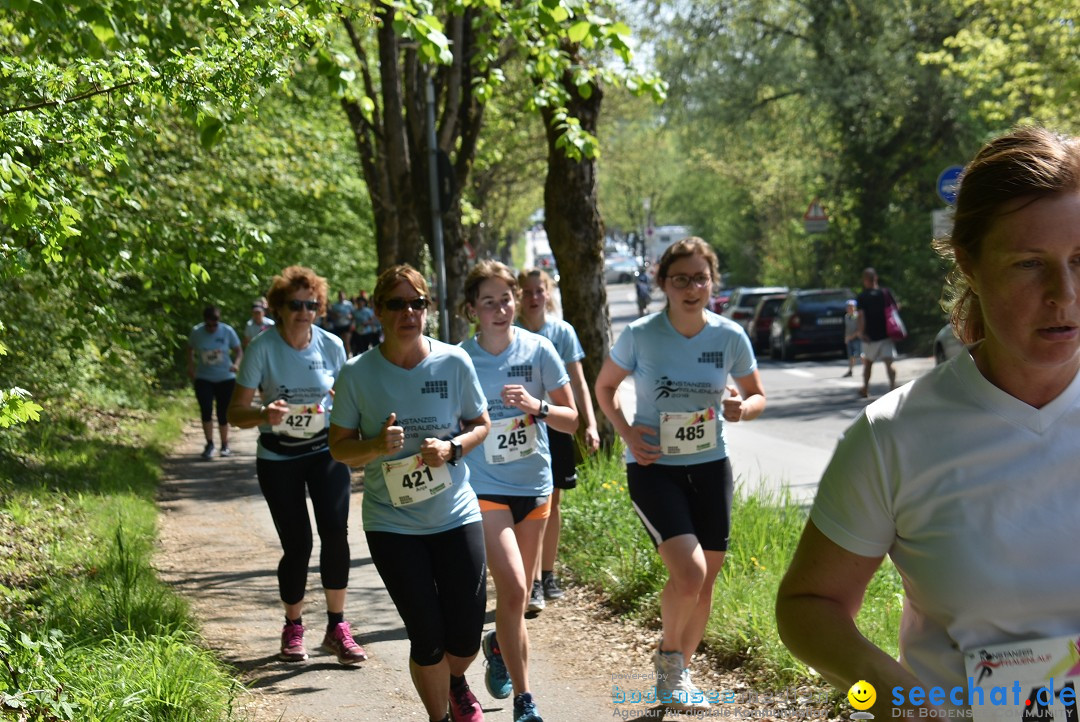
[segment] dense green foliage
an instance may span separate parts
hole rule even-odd
[[[167,445],[180,434],[182,416],[189,414],[190,401],[158,403],[151,413],[101,411],[82,406],[51,405],[42,424],[23,426],[0,438],[0,531],[6,552],[0,560],[0,705],[10,713],[18,709],[22,719],[107,721],[168,720],[202,722],[234,719],[233,704],[239,689],[228,673],[199,642],[185,603],[158,581],[151,565],[156,529],[155,494]]]

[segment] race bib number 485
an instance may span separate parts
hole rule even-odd
[[[701,411],[687,412],[662,412],[660,419],[660,443],[662,454],[671,456],[697,453],[715,448],[717,444],[717,419],[715,407],[710,407]]]

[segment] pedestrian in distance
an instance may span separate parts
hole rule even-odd
[[[340,338],[347,353],[351,358],[352,352],[352,342],[351,338],[355,327],[353,303],[347,298],[344,291],[339,290],[337,296],[337,302],[330,306],[327,315],[331,331]]]
[[[856,299],[849,299],[846,303],[844,322],[844,338],[848,361],[848,369],[843,377],[851,377],[857,361],[861,358],[862,346],[858,326],[859,314]]]
[[[242,345],[245,350],[250,342],[257,336],[269,328],[275,325],[274,320],[267,314],[268,306],[265,298],[260,297],[253,302],[251,309],[251,316],[246,322],[242,339]]]
[[[200,411],[205,440],[202,458],[211,459],[214,451],[213,415],[216,408],[220,443],[220,456],[226,457],[230,456],[227,410],[235,382],[236,372],[243,356],[240,339],[232,327],[220,321],[220,308],[210,304],[203,310],[203,322],[195,326],[189,334],[187,353],[187,374],[192,379]]]
[[[1037,128],[1019,128],[986,143],[962,173],[951,236],[934,245],[954,265],[949,277],[952,325],[968,349],[918,379],[868,405],[843,436],[823,476],[804,532],[777,594],[778,631],[790,650],[842,691],[862,680],[878,689],[876,716],[981,717],[967,693],[983,655],[998,644],[1014,650],[1038,649],[1040,640],[1067,636],[1074,642],[1080,626],[1080,562],[1071,544],[1080,507],[1075,491],[1077,431],[1080,415],[1080,140]],[[854,621],[870,581],[887,554],[905,583],[898,660],[869,642]],[[995,687],[1023,682],[1010,664],[996,665],[991,682]],[[1029,718],[1024,689],[1016,707],[994,711],[995,718]],[[945,690],[939,702],[909,692],[916,688]],[[1033,653],[1004,651],[996,660],[1024,659]]]
[[[486,602],[484,538],[480,508],[469,481],[470,471],[463,458],[484,442],[490,427],[484,395],[470,358],[464,350],[423,335],[431,296],[422,274],[406,264],[387,268],[379,277],[371,300],[386,337],[380,345],[347,363],[337,382],[329,436],[332,455],[348,465],[364,467],[363,525],[372,559],[403,621],[410,643],[409,666],[412,680],[431,721],[476,722],[483,719],[482,709],[466,682],[465,673],[480,649]]]
[[[519,305],[518,324],[528,330],[548,338],[554,345],[568,372],[583,435],[584,451],[592,455],[599,448],[600,442],[591,394],[586,381],[582,364],[585,354],[574,328],[567,322],[554,316],[554,283],[549,274],[539,268],[525,268],[517,275],[522,298]],[[535,574],[528,606],[528,612],[537,613],[544,609],[546,602],[561,598],[564,594],[554,573],[561,530],[561,495],[577,486],[576,445],[574,436],[549,427],[548,434],[553,480],[550,514],[544,527],[539,564],[539,575]]]
[[[319,570],[326,602],[327,624],[321,648],[336,657],[340,663],[350,665],[367,659],[365,651],[354,639],[344,611],[351,559],[348,535],[351,482],[349,468],[331,458],[328,446],[328,420],[333,401],[331,389],[346,360],[343,345],[337,337],[314,325],[315,318],[326,305],[327,283],[307,267],[289,266],[271,281],[267,303],[278,324],[252,340],[240,368],[229,409],[229,422],[241,428],[259,427],[256,457],[256,472],[260,488],[268,506],[283,550],[276,572],[285,618],[278,657],[286,661],[302,661],[308,657],[304,642],[303,610],[309,562],[313,546],[312,530],[305,497],[310,497],[320,540]],[[252,405],[256,389],[261,389],[261,406]]]
[[[894,341],[888,337],[886,327],[886,310],[892,295],[889,289],[880,287],[878,275],[874,269],[869,267],[863,270],[861,278],[863,289],[857,297],[858,315],[857,319],[858,335],[862,344],[863,380],[859,395],[864,398],[868,397],[872,367],[875,361],[882,361],[885,366],[891,391],[896,385],[896,373],[892,365],[897,355]]]
[[[353,355],[358,355],[379,343],[380,327],[377,319],[369,304],[366,294],[362,291],[354,301],[354,316],[355,328],[352,335]]]
[[[692,237],[678,241],[667,249],[658,264],[657,283],[667,300],[665,309],[636,320],[625,328],[604,363],[596,383],[597,401],[626,446],[627,478],[630,497],[669,574],[661,596],[662,635],[654,654],[657,699],[671,709],[700,709],[709,707],[703,692],[692,683],[688,665],[702,638],[711,608],[713,589],[728,546],[734,478],[722,429],[723,424],[749,421],[761,415],[767,402],[747,332],[733,322],[708,310],[712,285],[718,277],[716,253],[701,239]],[[633,374],[636,399],[634,419],[627,419],[617,398],[619,384]]]
[[[460,344],[473,360],[486,398],[492,427],[482,449],[469,458],[470,481],[478,496],[482,514],[487,558],[497,595],[495,629],[484,635],[483,648],[488,666],[485,679],[490,693],[498,699],[513,695],[513,722],[542,722],[531,690],[528,673],[528,637],[524,617],[533,582],[553,486],[547,427],[569,434],[577,429],[578,417],[567,371],[553,344],[547,338],[513,325],[520,292],[515,274],[502,263],[489,260],[479,262],[467,276],[464,286],[463,316],[476,325],[476,335]]]

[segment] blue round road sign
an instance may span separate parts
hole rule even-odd
[[[938,196],[946,203],[950,205],[955,204],[959,188],[960,177],[963,170],[963,166],[957,165],[953,165],[946,168],[939,174],[936,187]]]

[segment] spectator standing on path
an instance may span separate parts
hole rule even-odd
[[[846,309],[844,320],[845,343],[848,357],[848,369],[844,376],[852,377],[856,361],[860,358],[862,345],[859,337],[858,322],[859,316],[856,299],[849,299],[846,303]]]
[[[873,363],[880,360],[885,364],[890,390],[894,389],[896,384],[896,374],[892,364],[897,356],[895,345],[887,335],[885,314],[888,300],[891,296],[889,290],[880,287],[877,272],[868,266],[862,273],[863,291],[857,296],[858,314],[858,334],[862,343],[863,373],[863,383],[859,392],[860,397],[868,398],[869,384]]]
[[[265,298],[259,298],[253,302],[251,310],[251,316],[246,323],[242,339],[242,345],[245,350],[250,342],[257,336],[269,328],[275,325],[274,320],[267,315],[267,302]]]
[[[945,689],[946,699],[921,708],[916,716],[957,717],[980,713],[965,706],[974,665],[964,663],[992,644],[1038,649],[1039,640],[1076,635],[1080,627],[1080,561],[1072,545],[1080,504],[1076,492],[1076,441],[1080,412],[1080,141],[1038,128],[1022,128],[988,142],[962,173],[952,234],[934,245],[954,266],[949,278],[952,326],[968,348],[915,381],[869,405],[843,436],[821,481],[808,522],[777,596],[778,630],[790,650],[842,690],[863,679],[878,689],[877,716],[897,716],[881,690]],[[887,553],[903,579],[905,594],[897,660],[869,642],[854,623],[869,583]],[[1018,677],[1006,664],[994,672],[994,689],[1009,688]],[[1018,706],[993,715],[1029,718],[1022,695]],[[920,702],[906,695],[909,717]],[[949,692],[958,687],[964,692],[958,704]]]
[[[338,290],[338,301],[330,307],[328,314],[331,331],[341,339],[347,354],[352,357],[351,337],[355,326],[354,319],[354,305],[346,296],[344,291]]]
[[[387,268],[379,277],[373,296],[374,309],[385,331],[385,340],[377,347],[347,363],[336,384],[329,440],[333,457],[352,466],[364,466],[363,524],[371,558],[400,614],[410,641],[409,670],[430,721],[476,722],[483,719],[482,709],[466,683],[465,673],[480,649],[486,602],[484,538],[479,505],[463,457],[484,442],[490,428],[485,399],[474,366],[464,350],[423,335],[431,293],[422,274],[406,264]]]
[[[496,629],[485,634],[483,648],[488,664],[486,682],[491,695],[502,700],[513,692],[514,722],[542,722],[530,689],[528,670],[528,635],[524,620],[550,504],[552,475],[547,426],[569,434],[577,428],[578,417],[567,371],[553,344],[547,338],[513,325],[520,290],[514,273],[503,264],[491,260],[478,262],[464,282],[464,315],[478,326],[476,335],[460,344],[472,359],[483,388],[492,422],[492,429],[481,451],[469,458],[470,481],[480,501],[488,563],[496,588]]]
[[[690,680],[689,661],[702,639],[711,609],[713,589],[728,547],[733,486],[732,471],[721,424],[755,420],[765,408],[765,397],[749,337],[739,325],[708,310],[711,289],[718,276],[716,253],[702,239],[690,237],[670,245],[659,262],[656,282],[668,300],[664,310],[636,320],[625,328],[604,363],[596,383],[597,401],[626,445],[627,479],[631,499],[670,576],[661,594],[662,637],[653,656],[658,700],[675,710],[708,708],[704,694]],[[626,419],[618,402],[618,385],[633,373],[637,407],[633,421]]]
[[[590,454],[595,453],[600,443],[592,400],[581,362],[585,355],[575,330],[570,324],[549,314],[554,311],[554,283],[546,272],[537,268],[527,268],[519,273],[518,280],[522,295],[518,323],[528,330],[546,337],[553,343],[567,370],[574,395],[575,405],[583,422],[584,450]],[[534,577],[528,608],[532,613],[542,611],[546,601],[560,599],[564,594],[554,574],[561,528],[561,496],[563,491],[575,488],[577,483],[575,436],[548,427],[548,437],[554,486],[551,498],[551,511],[544,528],[539,565],[540,575]]]
[[[326,600],[327,626],[321,647],[344,664],[354,664],[367,658],[363,649],[355,642],[344,609],[351,560],[348,536],[351,479],[348,467],[332,459],[328,447],[328,417],[332,402],[331,389],[346,359],[341,340],[313,324],[316,316],[326,303],[327,283],[310,269],[291,265],[274,278],[268,293],[270,310],[280,323],[253,340],[240,367],[236,388],[229,408],[229,421],[240,428],[259,427],[256,468],[259,485],[268,506],[283,550],[277,569],[279,592],[285,614],[279,657],[286,661],[302,661],[308,657],[304,644],[303,610],[308,567],[313,544],[311,524],[307,513],[306,496],[310,496],[321,544],[319,570]],[[262,407],[251,406],[256,389],[262,389]]]
[[[194,383],[194,388],[199,406],[206,443],[201,456],[205,459],[211,459],[214,451],[213,434],[213,414],[216,408],[220,442],[220,455],[224,457],[231,455],[228,440],[227,408],[233,391],[237,369],[243,357],[240,340],[233,327],[220,322],[220,308],[211,305],[204,308],[203,322],[195,326],[189,335],[187,354],[187,373]]]

